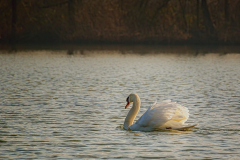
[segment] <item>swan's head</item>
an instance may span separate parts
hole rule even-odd
[[[134,100],[137,96],[136,94],[131,94],[127,97],[126,101],[128,103],[126,104],[125,109],[128,108],[128,107]]]

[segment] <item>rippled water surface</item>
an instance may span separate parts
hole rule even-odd
[[[0,159],[96,159],[100,158],[115,159],[127,159],[131,158],[140,159],[160,159],[218,159],[238,159],[240,155],[240,52],[226,53],[191,51],[178,52],[178,48],[172,53],[165,50],[141,47],[136,49],[129,46],[126,48],[116,47],[92,49],[91,47],[70,50],[62,49],[38,49],[20,50],[10,53],[5,50],[0,50]],[[138,93],[142,101],[142,105],[136,120],[145,112],[150,105],[156,101],[171,99],[189,108],[190,116],[187,122],[193,124],[198,123],[199,125],[190,131],[179,131],[131,132],[122,129],[122,125],[129,110],[124,108],[127,96],[133,92]]]

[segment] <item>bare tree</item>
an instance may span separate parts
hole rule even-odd
[[[11,31],[11,42],[14,43],[16,42],[16,30],[17,16],[17,0],[12,0],[12,5],[11,3],[12,7],[12,16]]]
[[[229,5],[228,0],[225,0],[225,7],[224,5],[225,9],[224,7],[225,17],[225,21],[228,22],[229,18]]]
[[[196,11],[196,15],[197,19],[196,21],[197,31],[199,28],[199,0],[197,0],[196,9],[197,7]]]
[[[206,0],[202,0],[202,7],[201,5],[202,9],[203,17],[205,25],[207,29],[210,33],[210,34],[214,33],[214,29],[210,15],[208,7],[207,2]]]
[[[75,12],[74,7],[74,0],[69,0],[67,1],[68,7],[68,16],[69,24],[70,28],[69,26],[70,29],[74,29],[75,25],[75,20],[74,16]]]

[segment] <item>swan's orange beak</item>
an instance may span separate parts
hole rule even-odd
[[[130,105],[129,101],[127,101],[127,103],[125,107],[125,109]]]

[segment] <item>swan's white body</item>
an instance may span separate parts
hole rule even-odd
[[[129,129],[133,131],[150,131],[164,129],[165,129],[185,130],[193,127],[197,125],[192,125],[184,124],[187,120],[189,116],[189,112],[188,108],[185,107],[180,105],[175,102],[171,102],[171,100],[167,100],[160,103],[155,103],[151,106],[148,109],[136,122],[134,125],[133,122],[140,108],[141,103],[140,100],[139,96],[136,94],[130,94],[128,98],[127,99],[127,104],[125,108],[127,108],[133,102],[133,106],[130,110],[125,120],[124,125],[124,129]]]

